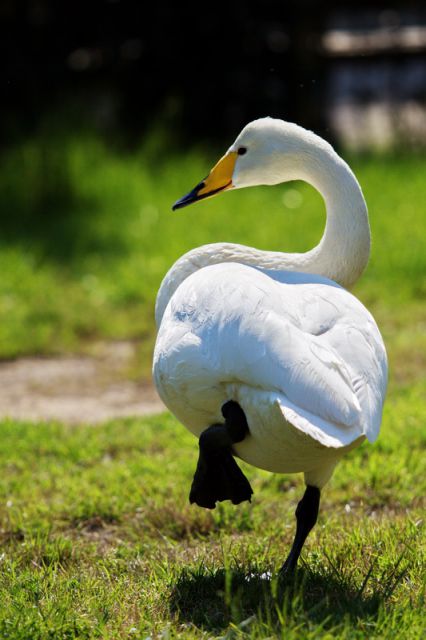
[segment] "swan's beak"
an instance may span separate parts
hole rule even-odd
[[[238,153],[231,151],[221,158],[211,171],[208,176],[186,195],[173,204],[172,211],[181,208],[205,198],[210,197],[222,191],[233,188],[232,177]]]

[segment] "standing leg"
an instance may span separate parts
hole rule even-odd
[[[232,445],[243,440],[249,431],[245,415],[239,404],[233,401],[229,401],[222,406],[222,413],[225,419],[225,424],[214,424],[203,431],[199,439],[199,458],[189,497],[190,502],[206,508],[215,508],[216,502],[230,499],[235,505],[245,500],[250,500],[253,492],[248,481],[238,466],[232,454]]]
[[[295,512],[297,523],[295,538],[290,552],[280,571],[281,575],[292,573],[295,570],[302,548],[309,533],[317,521],[320,499],[320,489],[309,484],[306,489],[303,497],[298,504]]]

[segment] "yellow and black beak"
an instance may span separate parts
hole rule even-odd
[[[198,201],[202,199],[210,197],[222,191],[233,188],[232,177],[238,153],[232,151],[223,156],[213,168],[207,177],[201,182],[191,191],[175,203],[172,208],[173,211]]]

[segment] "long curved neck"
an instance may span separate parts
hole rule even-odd
[[[325,202],[327,215],[324,233],[318,246],[304,254],[296,254],[296,269],[305,272],[318,274],[329,278],[347,288],[351,287],[359,278],[367,265],[370,253],[370,231],[367,208],[359,183],[349,167],[329,145],[305,162],[303,179],[313,185],[321,194]]]
[[[354,284],[360,276],[368,261],[370,250],[370,231],[366,204],[359,184],[350,168],[329,145],[324,144],[319,147],[311,145],[303,151],[297,162],[297,174],[283,176],[283,180],[300,179],[309,183],[321,193],[325,202],[327,215],[325,230],[320,243],[313,249],[305,253],[287,253],[264,251],[238,244],[220,243],[201,246],[187,253],[176,262],[165,276],[158,293],[156,305],[156,320],[158,327],[168,301],[180,284],[192,273],[206,266],[224,262],[237,262],[263,269],[283,271],[295,271],[316,274],[329,278],[347,288]]]

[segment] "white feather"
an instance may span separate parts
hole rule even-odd
[[[229,399],[238,401],[247,416],[250,434],[234,448],[238,455],[251,464],[275,472],[304,472],[311,483],[321,486],[327,481],[341,455],[367,438],[374,442],[379,431],[387,377],[386,353],[379,331],[371,315],[357,299],[327,276],[334,275],[333,245],[335,261],[342,260],[342,245],[349,247],[342,279],[349,280],[362,271],[368,257],[369,241],[368,219],[360,204],[360,189],[352,173],[328,145],[309,132],[291,125],[292,155],[297,155],[296,139],[302,151],[310,144],[310,158],[319,149],[321,159],[331,173],[338,166],[348,207],[339,213],[340,217],[355,216],[355,220],[337,223],[335,204],[342,203],[342,184],[336,186],[334,197],[327,177],[327,197],[328,227],[320,246],[307,254],[272,254],[234,245],[212,245],[195,250],[178,261],[163,281],[157,302],[157,318],[160,325],[154,355],[154,379],[161,397],[170,410],[196,435],[215,422],[222,421],[221,407]],[[277,181],[285,152],[278,153],[286,129],[274,123],[269,129],[262,120],[256,135],[273,138],[274,160],[273,180]],[[269,154],[266,146],[260,151],[253,151],[248,176],[255,181],[255,165]],[[343,228],[353,235],[352,242],[341,237]],[[253,125],[249,125],[248,139],[253,145]],[[237,175],[243,184],[244,168],[238,167]],[[317,168],[315,175],[318,188],[321,172]]]

